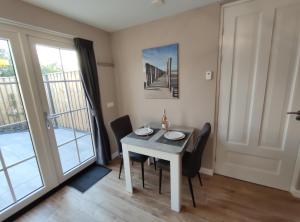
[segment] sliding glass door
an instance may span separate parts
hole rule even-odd
[[[40,86],[41,96],[50,139],[58,155],[60,171],[63,178],[71,172],[76,172],[86,161],[95,160],[95,155],[90,124],[89,110],[80,76],[77,56],[76,52],[71,45],[40,39],[32,39],[31,40],[33,55],[36,60],[37,79]]]

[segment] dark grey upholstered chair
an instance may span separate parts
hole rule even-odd
[[[199,179],[201,186],[203,185],[199,171],[201,166],[202,155],[205,148],[211,131],[211,127],[210,123],[205,123],[197,139],[197,141],[194,148],[192,152],[185,152],[182,159],[182,174],[188,178],[190,192],[192,197],[193,205],[195,207],[196,207],[191,179],[197,175]],[[162,161],[161,159],[157,161],[157,166],[159,169],[159,193],[161,194],[162,172],[163,169],[169,169],[169,161],[163,160]]]
[[[115,138],[117,142],[118,150],[121,158],[121,162],[119,172],[119,178],[120,180],[121,170],[122,172],[123,163],[122,148],[121,139],[129,134],[133,131],[130,119],[128,115],[126,115],[116,119],[111,122],[110,121],[110,125],[114,134]],[[144,163],[148,158],[148,156],[131,152],[130,153],[130,160],[133,162],[139,162],[141,165],[142,174],[142,178],[143,188],[144,186]]]

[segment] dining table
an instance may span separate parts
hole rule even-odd
[[[182,179],[181,181],[182,173],[181,164],[183,155],[186,150],[193,145],[193,140],[194,128],[190,127],[173,125],[167,131],[178,131],[185,134],[185,138],[178,140],[170,140],[163,137],[167,130],[161,129],[161,124],[157,123],[149,123],[148,125],[153,131],[152,135],[142,136],[137,135],[133,132],[121,139],[123,155],[124,166],[126,187],[126,191],[131,194],[133,194],[133,187],[131,175],[131,166],[130,161],[129,152],[139,153],[147,156],[156,158],[166,160],[170,162],[170,176],[171,198],[171,208],[173,211],[180,212],[181,208],[181,187]]]

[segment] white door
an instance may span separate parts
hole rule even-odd
[[[300,121],[296,121],[295,116],[288,116],[286,111],[296,111],[300,109],[300,2],[296,0],[257,0],[231,4],[223,7],[223,21],[222,56],[220,84],[218,131],[216,162],[216,173],[260,184],[285,190],[289,190],[300,142]]]
[[[56,180],[56,176],[49,168],[48,161],[43,157],[47,156],[39,132],[40,126],[37,121],[36,110],[33,105],[32,89],[30,86],[30,78],[26,70],[20,43],[18,33],[12,31],[8,31],[0,27],[0,221],[25,206],[51,189],[53,184]]]
[[[45,129],[48,135],[52,149],[54,153],[56,168],[60,177],[60,182],[62,182],[92,163],[95,162],[96,158],[90,123],[90,113],[88,103],[84,91],[80,75],[79,66],[76,52],[73,46],[73,40],[55,41],[43,38],[29,37],[34,63],[37,83],[39,90],[39,97],[41,101],[46,122]]]
[[[0,222],[26,206],[81,170],[94,162],[96,158],[90,124],[90,113],[79,72],[78,62],[72,39],[65,38],[9,25],[0,24]]]

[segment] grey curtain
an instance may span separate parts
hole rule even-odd
[[[100,92],[99,87],[97,67],[93,46],[93,42],[91,41],[79,38],[74,38],[75,48],[76,48],[79,60],[79,64],[81,69],[81,76],[83,83],[84,88],[92,113],[92,129],[94,134],[94,138],[96,149],[97,159],[97,163],[105,165],[111,160],[111,154],[109,141],[107,132],[104,124],[101,105]]]

